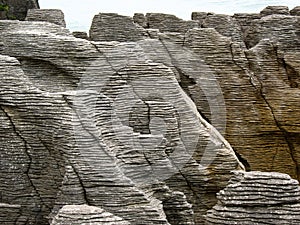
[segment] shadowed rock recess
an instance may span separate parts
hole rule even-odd
[[[24,20],[27,14],[27,11],[30,9],[38,9],[39,7],[39,5],[38,0],[0,0],[0,19],[7,19],[20,20]]]
[[[193,12],[191,21],[184,21],[172,15],[153,13],[143,14],[137,13],[132,18],[110,13],[100,13],[94,17],[89,35],[82,32],[71,33],[66,29],[62,11],[57,10],[30,10],[25,21],[0,20],[0,224],[38,224],[42,225],[99,224],[266,224],[299,224],[300,204],[299,186],[300,172],[300,74],[300,26],[299,7],[292,9],[280,6],[271,6],[256,14],[236,14],[232,16],[201,12]]]

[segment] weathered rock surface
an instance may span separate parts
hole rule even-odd
[[[294,16],[300,16],[300,6],[298,6],[296,7],[290,11],[290,14]]]
[[[275,173],[251,172],[236,172],[234,177],[229,182],[228,186],[217,194],[218,204],[208,211],[206,222],[206,224],[286,224],[299,224],[300,220],[300,191],[299,182],[291,178],[287,174]]]
[[[1,0],[0,3],[2,5],[6,5],[8,6],[8,10],[6,11],[0,11],[0,19],[11,19],[24,20],[27,14],[27,11],[30,9],[38,9],[39,7],[39,5],[38,0]]]
[[[295,16],[273,14],[262,18],[257,14],[237,14],[233,16],[240,25],[244,43],[239,41],[234,34],[238,32],[225,33],[216,26],[216,30],[223,35],[231,38],[226,40],[225,38],[207,30],[190,30],[187,34],[185,40],[186,46],[192,48],[215,72],[221,88],[224,94],[227,116],[227,124],[225,136],[235,150],[245,158],[253,170],[276,171],[290,174],[294,179],[299,177],[299,158],[298,154],[299,150],[299,107],[299,65],[299,18]],[[206,115],[205,111],[198,106],[202,112]],[[210,27],[214,27],[213,23]]]
[[[51,224],[52,225],[71,225],[69,224],[76,225],[88,224],[91,225],[127,225],[131,224],[118,217],[117,217],[111,214],[100,208],[91,206],[83,205],[65,205],[59,212],[53,220]]]
[[[88,34],[85,32],[77,31],[76,31],[72,32],[72,33],[74,37],[84,39],[89,40]]]
[[[121,42],[136,41],[143,39],[148,35],[144,29],[134,22],[133,18],[127,16],[123,16],[113,13],[100,13],[94,16],[91,26],[89,35],[92,41],[117,41]]]
[[[286,6],[269,6],[267,7],[260,12],[260,13],[262,17],[275,14],[287,15],[291,14],[289,12],[289,8]]]
[[[65,29],[49,23],[25,21],[1,21],[0,26],[1,34],[1,101],[3,132],[1,143],[2,165],[10,168],[10,179],[1,188],[2,202],[21,205],[20,221],[26,221],[30,224],[47,224],[48,215],[53,219],[64,205],[83,205],[98,206],[132,224],[170,224],[200,224],[208,208],[217,203],[213,193],[225,187],[231,176],[230,171],[243,168],[230,146],[216,130],[200,116],[194,104],[181,88],[173,71],[163,64],[151,60],[140,45],[145,43],[152,44],[152,39],[144,40],[139,43],[93,42],[76,38]],[[1,179],[8,180],[6,168],[1,171]]]
[[[177,16],[167,14],[155,13],[147,13],[145,17],[146,19],[147,28],[153,29],[157,29],[161,32],[174,32],[183,33],[187,32],[187,31],[192,28],[197,27],[200,25],[195,21],[185,21],[176,17]]]
[[[29,9],[25,20],[30,21],[44,21],[56,24],[63,27],[66,27],[66,23],[64,18],[64,14],[61,10],[57,9]]]
[[[9,225],[13,225],[17,223],[19,216],[20,218],[21,210],[21,205],[13,205],[0,203],[0,220],[2,224]]]
[[[112,220],[134,224],[203,224],[205,215],[217,202],[216,193],[227,186],[234,170],[258,170],[283,172],[299,179],[300,124],[299,87],[299,16],[281,14],[285,9],[270,7],[263,11],[268,14],[238,14],[231,16],[209,13],[193,13],[193,21],[183,21],[174,16],[163,14],[135,14],[134,18],[108,13],[100,13],[94,17],[90,32],[90,40],[83,39],[81,34],[71,34],[62,23],[45,16],[48,11],[33,11],[28,21],[0,21],[0,121],[0,184],[0,200],[7,215],[19,224],[62,224],[75,223],[76,216],[86,214],[89,222],[107,215]],[[263,176],[275,176],[278,184],[284,186],[291,178],[267,173]],[[271,214],[281,209],[285,212],[291,209],[283,197],[284,205],[276,205]],[[297,183],[291,181],[295,195],[292,199],[296,199]],[[266,194],[272,186],[273,182],[265,184]],[[46,22],[31,21],[40,18],[46,18]],[[251,173],[256,180],[260,173]],[[296,217],[291,223],[299,223]]]

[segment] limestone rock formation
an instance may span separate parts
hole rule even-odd
[[[300,16],[300,6],[298,6],[296,7],[290,11],[290,15],[296,16]]]
[[[299,224],[300,220],[300,191],[299,182],[291,178],[287,174],[274,173],[252,172],[236,172],[234,177],[230,181],[227,187],[217,194],[218,204],[208,211],[206,223],[204,223],[209,225],[216,224],[224,225],[222,224]]]
[[[100,13],[94,16],[93,21],[91,25],[90,32],[90,36],[91,40],[98,41],[117,41],[121,42],[136,41],[141,40],[148,36],[147,32],[143,29],[138,24],[134,23],[133,18],[126,16],[122,16],[115,13]]]
[[[73,36],[77,38],[81,38],[84,39],[89,40],[88,34],[85,32],[79,31],[76,31],[72,32]]]
[[[5,6],[7,6],[8,7],[3,9],[5,10],[0,10],[0,19],[11,19],[24,20],[27,14],[27,11],[30,9],[38,9],[39,7],[39,5],[38,0],[1,0],[0,3],[0,5]]]
[[[64,26],[61,13],[57,18],[56,11],[37,10],[29,12],[27,21],[0,21],[0,168],[0,211],[12,218],[0,217],[0,223],[33,224],[61,224],[74,223],[78,215],[87,215],[86,219],[91,223],[105,218],[115,222],[135,224],[203,224],[207,213],[217,202],[216,193],[225,188],[233,175],[231,170],[255,170],[283,172],[299,179],[299,134],[299,17],[295,15],[297,9],[287,15],[286,8],[269,7],[261,14],[238,14],[231,16],[209,13],[193,13],[193,21],[184,21],[174,16],[163,14],[136,14],[133,18],[110,13],[100,13],[94,17],[88,38],[80,33],[71,34]],[[285,187],[287,181],[293,191],[298,189],[296,182],[285,176],[266,173],[264,177],[275,176],[277,184]],[[291,210],[290,206],[285,203],[269,213],[276,215],[277,210]],[[251,173],[253,180],[262,178],[260,173]],[[267,194],[273,183],[269,181],[264,188]],[[289,222],[298,223],[297,217]]]
[[[52,225],[71,225],[69,224],[76,225],[88,224],[91,225],[128,225],[131,224],[127,222],[118,217],[115,216],[110,213],[104,211],[103,209],[96,207],[84,205],[65,205],[59,212],[53,220],[51,224]]]
[[[64,18],[64,14],[61,10],[57,9],[29,9],[25,20],[30,21],[45,21],[56,24],[63,27],[66,27],[66,23]]]
[[[9,225],[13,225],[17,223],[14,223],[17,221],[21,213],[21,205],[13,205],[1,203],[0,206],[0,218],[1,224]]]
[[[223,37],[213,31],[209,32],[207,29],[197,30],[190,30],[187,34],[185,40],[186,46],[193,49],[215,72],[221,88],[224,94],[227,116],[226,138],[237,152],[247,161],[252,170],[276,171],[289,174],[294,178],[299,178],[299,133],[299,112],[300,108],[299,101],[299,67],[297,63],[299,59],[299,16],[276,14],[262,17],[258,14],[236,14],[232,23],[232,28],[236,27],[236,20],[241,27],[230,33],[226,29],[226,33],[218,28],[219,23],[211,23],[210,27],[214,27]],[[201,104],[198,109],[206,115],[205,109],[200,108],[205,104]],[[242,39],[235,38],[237,33],[241,33]],[[269,10],[275,7],[268,7]],[[225,40],[225,36],[230,37]]]
[[[275,14],[287,15],[291,14],[289,12],[289,8],[286,6],[269,6],[267,7],[260,12],[260,13],[262,17]]]
[[[214,193],[225,187],[231,176],[230,171],[243,168],[230,146],[217,130],[203,119],[190,99],[181,88],[172,69],[161,63],[151,60],[141,47],[152,45],[152,39],[143,40],[139,43],[93,42],[76,38],[64,28],[50,23],[25,21],[2,21],[0,25],[1,34],[1,118],[2,122],[1,138],[1,178],[5,186],[1,186],[2,202],[8,204],[21,205],[22,209],[18,217],[18,224],[26,220],[30,224],[47,224],[48,217],[57,219],[61,208],[66,205],[88,205],[102,208],[106,211],[132,224],[170,224],[198,224],[202,222],[206,211],[216,203]],[[7,170],[8,166],[11,178],[7,181]]]
[[[145,17],[146,19],[147,28],[152,29],[157,29],[161,32],[174,32],[183,33],[187,32],[187,31],[192,28],[197,27],[200,25],[195,21],[185,21],[176,17],[177,16],[159,13],[147,13]]]
[[[199,112],[220,131],[224,133],[225,137],[241,157],[248,169],[270,171],[276,171],[290,174],[293,178],[298,178],[299,174],[298,152],[299,148],[299,104],[297,104],[299,96],[299,34],[299,19],[293,12],[290,16],[287,7],[268,7],[259,14],[235,14],[233,17],[211,13],[193,12],[192,17],[197,23],[189,27],[188,21],[182,21],[175,17],[162,14],[135,14],[134,21],[145,28],[152,40],[148,41],[139,40],[144,51],[152,61],[162,62],[172,68],[178,81],[197,106]],[[203,93],[203,78],[213,77],[220,91],[215,88],[206,88]],[[222,97],[214,104],[212,100],[218,93],[222,93]],[[218,111],[217,118],[211,115],[212,111]],[[115,41],[113,37],[106,40]],[[265,155],[258,159],[257,155]],[[223,122],[226,121],[226,130]],[[281,100],[278,96],[282,96]]]

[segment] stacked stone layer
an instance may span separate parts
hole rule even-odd
[[[0,107],[0,134],[1,149],[0,192],[3,215],[0,222],[23,224],[56,224],[73,223],[77,215],[87,215],[86,220],[94,223],[93,218],[101,220],[107,216],[113,222],[137,224],[203,224],[207,211],[217,203],[216,193],[227,186],[233,170],[252,170],[277,171],[287,173],[295,178],[299,177],[299,77],[299,19],[296,8],[290,11],[285,7],[269,7],[258,14],[237,14],[233,16],[193,12],[193,21],[184,21],[174,16],[163,14],[137,14],[132,18],[109,13],[100,13],[94,17],[89,38],[81,33],[71,34],[64,26],[62,15],[57,16],[57,11],[31,11],[26,22],[12,21],[0,21]],[[246,215],[244,208],[247,204],[258,216],[259,221],[277,217],[280,209],[291,224],[298,224],[298,183],[283,175],[251,173],[249,178],[244,174],[245,179],[262,180],[271,176],[271,180],[254,189],[245,189],[248,200],[237,207]],[[219,198],[230,207],[240,201],[240,186],[229,199],[220,193]],[[264,199],[272,205],[268,218],[259,207],[264,206]],[[275,183],[285,191],[273,192]],[[213,208],[228,213],[220,205]],[[294,216],[287,217],[289,210]],[[35,22],[42,19],[49,22]]]
[[[228,186],[217,194],[218,204],[208,211],[206,224],[298,224],[300,221],[300,189],[298,181],[285,174],[275,173],[251,172],[236,172],[234,177],[229,182]]]
[[[55,9],[29,9],[26,16],[25,20],[30,21],[44,21],[56,24],[63,27],[66,27],[66,23],[64,18],[64,14],[61,10]]]
[[[7,171],[4,166],[9,167],[11,182],[5,182],[1,189],[3,203],[18,204],[24,209],[18,213],[19,221],[28,221],[32,223],[46,224],[48,219],[58,218],[66,212],[59,210],[66,205],[88,205],[102,208],[106,211],[132,224],[169,224],[169,219],[174,224],[196,224],[202,222],[207,209],[215,204],[216,200],[210,193],[222,189],[231,176],[230,170],[243,168],[230,146],[217,130],[202,118],[192,101],[181,88],[172,69],[163,64],[150,59],[141,46],[152,44],[152,40],[143,40],[139,43],[91,42],[73,37],[66,29],[45,22],[30,22],[4,21],[0,24],[1,34],[1,108],[3,125],[2,146],[2,162],[1,179],[7,179]]]
[[[53,220],[51,224],[52,225],[70,225],[68,224],[77,225],[85,224],[94,225],[128,225],[131,224],[127,222],[118,217],[115,216],[110,213],[104,211],[103,209],[96,207],[84,205],[65,205],[59,212]]]

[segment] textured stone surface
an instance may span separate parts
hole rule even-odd
[[[296,16],[300,16],[300,6],[298,6],[294,8],[290,11],[290,14]]]
[[[49,23],[27,21],[23,22],[4,21],[0,23],[1,35],[1,54],[9,56],[1,56],[1,103],[3,127],[1,158],[3,165],[11,166],[11,181],[1,188],[3,203],[20,204],[24,210],[20,214],[21,221],[28,220],[30,224],[46,224],[49,216],[53,219],[64,205],[83,205],[98,206],[132,224],[170,224],[200,224],[206,211],[216,203],[214,193],[225,187],[231,176],[230,171],[243,168],[227,141],[209,124],[199,114],[194,104],[181,88],[172,69],[158,62],[151,61],[141,45],[152,44],[151,39],[146,39],[136,43],[94,42],[76,38],[65,29]],[[1,173],[1,179],[7,179],[7,171],[3,169]],[[13,141],[7,141],[13,137]]]
[[[95,16],[90,31],[91,41],[76,37],[63,27],[51,23],[31,21],[0,21],[0,121],[0,184],[0,195],[5,215],[11,213],[13,220],[2,220],[19,224],[47,224],[52,221],[65,222],[63,218],[75,219],[74,205],[85,205],[78,208],[89,215],[88,219],[101,218],[102,212],[132,224],[203,224],[205,215],[217,202],[216,193],[227,186],[233,170],[258,170],[284,172],[299,180],[299,114],[299,17],[291,15],[236,14],[232,17],[227,15],[193,12],[193,21],[184,21],[167,14],[135,14],[134,18],[108,13],[101,13]],[[285,201],[282,206],[272,206],[275,219],[277,210],[294,212]],[[265,173],[265,176],[275,176],[278,184],[284,186],[289,177]],[[265,186],[266,195],[274,183]],[[97,214],[91,214],[92,207],[97,207]],[[291,184],[296,191],[296,184],[293,180]],[[297,218],[290,223],[298,223]]]
[[[216,26],[216,30],[224,36],[220,36],[214,30],[200,29],[189,30],[185,38],[185,45],[190,48],[210,66],[215,73],[224,95],[227,115],[227,124],[225,136],[234,148],[248,163],[252,170],[276,171],[290,174],[294,179],[299,177],[299,140],[299,106],[298,102],[299,96],[299,18],[295,16],[283,15],[271,15],[262,17],[258,14],[234,14],[234,18],[241,27],[242,37],[239,41],[235,36],[236,32],[227,33],[230,30],[220,31],[217,25],[210,23],[210,27]],[[206,105],[202,103],[196,106],[208,118],[207,110],[202,107]],[[236,22],[231,26],[236,28]],[[226,39],[225,35],[231,39]],[[264,157],[256,157],[259,155]]]
[[[100,208],[86,205],[65,205],[59,212],[53,220],[51,224],[52,225],[71,225],[69,224],[76,225],[86,224],[93,225],[129,225],[130,223],[123,220],[119,217],[117,217],[111,214]]]
[[[247,33],[249,28],[251,27],[254,20],[258,20],[261,19],[261,15],[258,13],[246,14],[248,13],[237,13],[233,15],[233,17],[239,24],[240,25],[243,37],[244,39]]]
[[[266,16],[276,14],[287,15],[291,14],[289,12],[289,8],[286,6],[269,6],[267,7],[260,12],[261,16]]]
[[[143,39],[148,35],[146,31],[140,26],[134,22],[133,18],[126,16],[119,15],[115,13],[100,13],[94,16],[89,35],[92,41],[118,41],[122,42],[133,41],[137,41]]]
[[[0,220],[2,224],[9,225],[13,225],[17,223],[19,216],[20,218],[21,210],[21,205],[12,205],[8,204],[0,203]]]
[[[30,21],[43,21],[53,23],[63,27],[66,27],[66,23],[64,18],[64,14],[61,10],[57,9],[29,9],[25,20]]]
[[[80,38],[84,39],[89,40],[88,34],[85,32],[76,31],[72,32],[73,36],[77,37],[75,38]]]
[[[206,224],[299,224],[300,220],[300,191],[299,182],[291,178],[287,174],[275,173],[251,172],[236,172],[234,177],[230,181],[227,187],[217,194],[218,204],[208,211],[206,222]]]
[[[177,16],[167,14],[157,13],[148,13],[147,12],[146,17],[147,28],[154,29],[159,29],[160,32],[174,32],[183,33],[187,32],[187,31],[192,28],[197,27],[200,25],[195,21],[185,21],[176,17]]]
[[[228,15],[221,14],[207,13],[205,17],[203,16],[198,16],[204,14],[195,13],[195,11],[192,15],[192,18],[199,21],[201,27],[204,28],[213,28],[218,32],[224,36],[231,37],[232,41],[239,42],[243,42],[242,37],[241,28],[237,21],[232,17]]]
[[[0,12],[0,19],[13,19],[24,20],[27,14],[28,9],[35,9],[39,8],[39,5],[38,0],[1,0],[0,3],[0,4],[4,5],[8,5],[9,9],[7,12]]]

